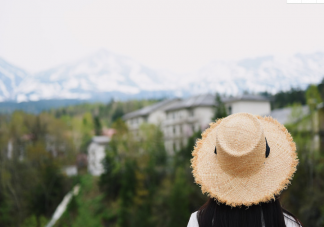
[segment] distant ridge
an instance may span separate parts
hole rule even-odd
[[[9,114],[15,111],[19,110],[30,113],[37,114],[43,111],[73,105],[80,104],[85,102],[84,100],[80,100],[74,99],[76,100],[64,99],[56,100],[52,99],[54,100],[41,100],[37,101],[19,102],[21,103],[13,102],[0,102],[0,114]]]

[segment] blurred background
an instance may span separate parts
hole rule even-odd
[[[211,122],[234,113],[243,112],[273,117],[286,126],[296,142],[300,163],[291,186],[280,195],[283,206],[297,216],[305,226],[324,226],[324,29],[324,4],[288,4],[284,1],[235,0],[229,1],[192,1],[68,0],[43,1],[33,0],[0,0],[0,226],[11,227],[69,226],[114,227],[165,227],[186,226],[191,213],[197,210],[207,199],[194,182],[190,166],[191,153],[196,141]]]

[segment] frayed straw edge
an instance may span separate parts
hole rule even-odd
[[[246,203],[230,201],[225,199],[220,198],[215,192],[209,191],[207,187],[203,183],[197,172],[198,154],[203,144],[203,142],[207,137],[210,132],[214,129],[221,123],[222,119],[218,119],[216,122],[210,123],[210,127],[205,130],[202,134],[202,139],[198,139],[194,148],[192,152],[191,166],[193,175],[195,180],[195,183],[201,187],[202,193],[207,195],[209,197],[213,198],[214,200],[232,207],[236,207],[247,206],[247,207],[258,204],[261,202],[268,202],[275,199],[275,195],[276,196],[280,195],[283,190],[287,189],[290,184],[297,169],[297,166],[299,162],[296,151],[296,145],[291,135],[286,128],[275,119],[271,117],[266,117],[256,116],[258,119],[267,121],[273,124],[278,126],[279,130],[285,133],[286,137],[290,144],[291,150],[290,155],[293,161],[290,166],[290,171],[286,179],[282,182],[280,184],[278,188],[274,193],[266,195],[262,198],[256,201]]]

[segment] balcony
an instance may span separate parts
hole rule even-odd
[[[169,119],[164,120],[163,125],[164,126],[174,125],[181,124],[190,123],[194,123],[198,121],[198,118],[194,116],[190,116],[192,117],[181,118]]]

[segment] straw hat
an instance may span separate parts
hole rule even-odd
[[[209,128],[202,135],[202,139],[197,141],[196,145],[193,152],[192,165],[195,182],[201,186],[202,192],[207,194],[218,201],[233,207],[243,205],[248,206],[271,200],[289,185],[297,166],[298,162],[295,143],[285,127],[271,117],[262,117],[246,113],[237,113],[211,123]]]

